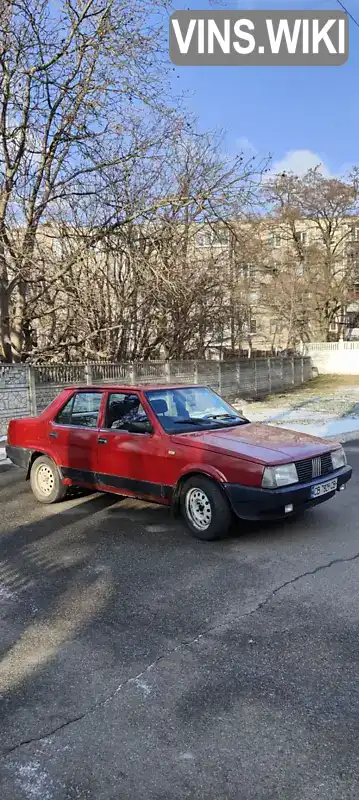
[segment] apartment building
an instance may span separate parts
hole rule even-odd
[[[139,336],[144,342],[159,341],[150,357],[166,357],[166,332],[182,324],[181,298],[197,272],[208,277],[211,293],[221,295],[221,303],[208,303],[197,293],[194,297],[193,316],[187,311],[189,330],[187,353],[194,357],[221,357],[244,353],[266,353],[297,349],[305,342],[327,339],[359,338],[359,218],[326,220],[324,233],[316,219],[280,219],[263,217],[254,219],[182,224],[139,226],[97,243],[82,250],[78,232],[62,232],[49,225],[39,231],[36,255],[36,282],[29,285],[27,303],[36,302],[36,318],[31,323],[32,345],[42,349],[53,345],[54,334],[68,336],[67,330],[86,329],[90,315],[95,331],[96,325],[104,331],[96,345],[96,351],[105,359],[110,337],[126,342],[117,358],[131,358]],[[171,288],[178,295],[177,320],[171,313]],[[326,302],[329,309],[324,325],[320,309]],[[206,280],[198,284],[207,292]],[[64,268],[69,257],[72,269]],[[198,334],[198,327],[205,329],[203,336]]]
[[[255,220],[204,225],[196,232],[195,245],[199,259],[205,260],[209,253],[221,252],[224,268],[231,277],[237,304],[236,347],[246,351],[267,351],[292,349],[306,341],[322,339],[359,338],[359,219],[355,217],[329,220],[264,218]],[[233,349],[233,334],[229,325],[224,337],[217,345],[220,350]],[[327,331],[323,331],[323,320],[320,309],[328,303]]]

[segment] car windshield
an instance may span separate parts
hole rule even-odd
[[[223,399],[210,389],[205,387],[185,387],[176,389],[166,388],[159,390],[151,390],[146,393],[147,398],[160,423],[168,433],[186,433],[192,430],[208,430],[231,427],[245,424],[249,421],[242,417],[239,412],[229,405]]]

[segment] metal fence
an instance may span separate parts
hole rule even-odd
[[[59,392],[67,386],[96,385],[101,384],[173,383],[186,384],[200,383],[211,387],[229,399],[251,399],[260,398],[272,393],[289,390],[311,379],[312,375],[311,359],[307,357],[296,357],[292,358],[248,358],[235,361],[147,361],[136,363],[111,364],[101,362],[81,364],[44,364],[33,366],[25,364],[5,364],[0,367],[0,434],[5,435],[10,418],[38,414],[51,403]]]
[[[243,359],[230,361],[186,361],[123,363],[105,363],[26,365],[1,365],[0,370],[0,435],[6,433],[8,423],[11,418],[40,413],[67,385],[130,384],[166,383],[191,384],[198,383],[208,385],[229,399],[251,399],[262,398],[269,394],[289,390],[311,379],[312,375],[311,359],[307,357]]]

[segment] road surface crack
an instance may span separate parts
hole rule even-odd
[[[218,623],[205,629],[194,637],[190,639],[182,640],[174,647],[160,655],[139,674],[124,681],[107,697],[99,701],[82,713],[69,719],[43,734],[23,740],[2,751],[0,757],[5,758],[24,746],[42,742],[68,727],[81,721],[109,703],[122,691],[131,685],[141,686],[141,681],[162,661],[166,659],[184,647],[190,647],[205,637],[228,626],[229,622],[241,620],[258,612],[268,605],[279,592],[306,577],[313,576],[337,564],[353,562],[359,558],[359,553],[353,556],[333,559],[329,562],[318,566],[312,570],[306,571],[284,582],[276,587],[262,600],[251,609],[240,615],[229,615],[224,622]]]
[[[255,613],[256,611],[260,610],[270,602],[276,594],[288,586],[292,585],[304,578],[309,576],[313,576],[320,572],[330,568],[336,564],[349,563],[359,559],[359,553],[353,556],[333,559],[328,563],[318,566],[312,570],[308,570],[276,587],[267,597],[256,606],[249,614]]]

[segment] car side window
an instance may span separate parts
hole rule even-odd
[[[58,424],[62,424],[90,428],[96,428],[97,426],[100,407],[103,393],[99,392],[78,392],[68,401],[58,414],[55,420]]]
[[[110,393],[108,398],[105,425],[106,428],[116,430],[128,430],[128,423],[137,422],[149,422],[148,417],[140,402],[139,398],[136,394],[116,393]]]
[[[73,395],[70,399],[65,405],[58,413],[54,421],[59,424],[71,424],[71,414],[75,396]]]

